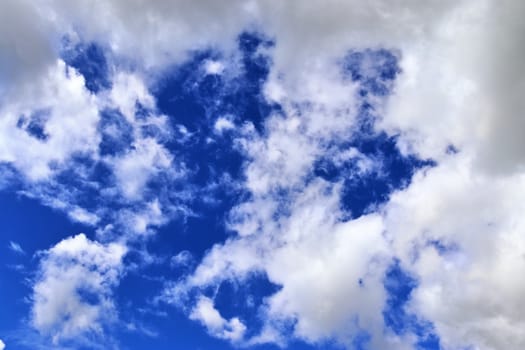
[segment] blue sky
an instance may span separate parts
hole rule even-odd
[[[169,2],[114,1],[72,4],[59,0],[50,0],[40,5],[8,0],[0,10],[0,86],[0,349],[301,349],[422,349],[520,349],[525,346],[522,274],[525,270],[523,229],[524,159],[521,135],[524,75],[519,66],[521,20],[514,15],[524,8],[520,2],[510,0],[501,5],[465,0],[457,2],[421,2],[297,1]],[[508,67],[493,68],[493,62],[505,62]]]

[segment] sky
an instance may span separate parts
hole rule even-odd
[[[0,2],[0,349],[88,349],[275,350],[520,350],[525,348],[525,200],[525,111],[523,55],[525,48],[525,2],[518,0],[197,0],[78,0],[5,0]]]

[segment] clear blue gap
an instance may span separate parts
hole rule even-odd
[[[172,154],[188,168],[191,175],[184,185],[192,187],[196,192],[195,196],[186,203],[197,215],[188,217],[183,221],[172,222],[160,230],[162,239],[152,241],[149,249],[158,249],[165,254],[174,255],[183,250],[189,250],[198,261],[213,244],[224,241],[230,233],[225,230],[224,222],[231,208],[249,196],[245,190],[231,186],[222,180],[225,175],[235,184],[243,180],[243,169],[245,157],[233,144],[236,132],[226,132],[221,135],[216,135],[213,128],[216,118],[223,116],[232,116],[236,125],[240,126],[246,122],[252,122],[259,130],[270,113],[279,107],[267,105],[262,94],[262,86],[267,77],[270,63],[269,59],[258,52],[261,46],[269,47],[272,43],[258,34],[244,33],[238,38],[242,66],[239,75],[232,78],[219,75],[205,75],[203,65],[206,60],[228,60],[219,53],[211,51],[198,52],[186,63],[168,71],[165,76],[153,89],[159,111],[168,116],[173,129],[177,130],[179,125],[183,125],[192,135],[183,141],[175,139],[166,144]],[[218,184],[211,193],[205,187],[212,183]],[[201,201],[205,195],[214,197],[214,201]],[[178,235],[168,235],[167,232],[178,232]]]
[[[356,350],[365,350],[370,349],[369,344],[370,346],[371,336],[368,332],[364,331],[359,331],[353,338],[352,343],[353,349]]]
[[[120,156],[131,148],[134,140],[133,133],[133,127],[120,112],[119,110],[105,110],[100,113],[100,121],[98,126],[98,130],[102,136],[99,146],[99,151],[102,156]]]
[[[416,288],[418,284],[417,280],[401,267],[399,260],[394,260],[387,271],[384,280],[384,287],[388,295],[385,307],[383,311],[383,316],[386,326],[392,330],[396,335],[404,335],[411,332],[417,336],[416,348],[423,350],[436,350],[441,349],[439,337],[434,331],[434,327],[432,323],[406,311],[406,305],[410,300],[412,291]]]
[[[215,305],[223,317],[227,319],[234,317],[238,317],[247,327],[246,335],[249,337],[259,334],[263,325],[262,315],[260,313],[260,306],[264,304],[264,299],[274,294],[279,291],[281,287],[271,282],[264,273],[252,273],[246,280],[240,281],[231,281],[227,280],[221,283],[215,296]]]
[[[50,116],[51,110],[49,109],[40,109],[33,112],[29,115],[21,115],[17,122],[17,128],[24,130],[31,136],[42,141],[46,141],[49,137],[49,136],[45,130],[45,126]]]
[[[262,131],[265,118],[280,106],[268,105],[262,93],[262,86],[269,72],[270,60],[258,52],[259,47],[272,45],[272,43],[257,34],[245,33],[239,36],[239,48],[242,66],[239,75],[235,77],[224,77],[220,75],[206,75],[202,66],[205,61],[211,59],[223,59],[222,55],[210,51],[198,52],[184,65],[176,67],[159,82],[154,92],[159,110],[169,116],[175,131],[181,124],[193,135],[185,142],[174,140],[170,144],[170,148],[188,159],[187,165],[194,171],[193,179],[198,184],[204,184],[227,172],[234,180],[242,177],[243,156],[234,148],[232,143],[235,133],[225,133],[221,136],[215,135],[213,128],[216,119],[223,116],[230,116],[234,118],[233,122],[239,126],[246,122],[252,122],[258,131]],[[214,141],[209,142],[210,136]]]
[[[344,77],[358,83],[358,92],[361,102],[359,108],[358,123],[354,131],[347,136],[347,140],[334,140],[328,147],[340,151],[352,148],[356,149],[365,156],[381,165],[381,169],[362,175],[358,174],[358,170],[355,160],[348,161],[339,166],[333,162],[329,155],[319,158],[314,165],[313,175],[331,182],[337,182],[342,181],[344,185],[341,203],[342,208],[348,213],[348,219],[356,218],[372,210],[377,206],[386,202],[393,191],[406,187],[414,174],[419,168],[436,165],[432,160],[423,160],[411,155],[407,156],[402,155],[396,145],[396,137],[374,131],[374,124],[377,117],[372,104],[368,100],[369,96],[388,98],[395,79],[400,72],[396,55],[391,51],[384,49],[368,49],[361,51],[350,51],[342,61],[341,65]]]
[[[73,43],[72,40],[66,37],[62,41],[61,57],[68,65],[76,69],[85,78],[85,85],[88,90],[93,93],[97,93],[102,90],[109,89],[111,85],[110,71],[107,58],[102,47],[96,43],[92,42],[87,42]]]

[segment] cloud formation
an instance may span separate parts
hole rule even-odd
[[[211,335],[237,344],[284,343],[289,334],[313,344],[331,339],[349,348],[364,336],[372,349],[409,349],[417,347],[416,332],[396,333],[385,321],[383,312],[389,296],[383,284],[393,260],[418,281],[404,309],[432,324],[443,348],[523,349],[525,343],[522,297],[525,286],[518,277],[525,271],[522,207],[524,146],[522,138],[525,80],[522,66],[525,4],[517,0],[397,1],[199,1],[46,1],[36,5],[26,1],[5,0],[0,6],[0,188],[15,187],[17,191],[64,212],[74,221],[92,226],[102,244],[80,235],[65,239],[42,254],[33,295],[32,324],[57,341],[90,332],[99,333],[117,315],[111,292],[126,269],[122,260],[130,244],[143,239],[174,218],[192,215],[194,199],[213,195],[208,190],[221,181],[243,193],[229,209],[225,225],[233,234],[209,249],[197,266],[181,279],[168,284],[162,299],[179,306],[182,299],[192,305],[183,309],[189,318],[202,324]],[[235,81],[243,64],[237,41],[243,31],[258,32],[272,43],[255,47],[253,55],[267,64],[268,75],[260,79],[262,94],[256,98],[272,107],[265,121],[250,121],[233,114],[210,115],[206,143],[229,138],[242,160],[240,179],[218,176],[198,190],[189,178],[202,169],[188,161],[183,143],[196,148],[195,135],[205,128],[190,131],[173,116],[161,113],[155,93],[165,75],[200,51],[214,51],[219,58],[206,58],[202,65],[202,77]],[[279,287],[256,306],[263,325],[254,331],[242,315],[226,318],[207,291],[228,281],[247,282],[260,274]],[[84,43],[94,43],[103,56],[107,68],[98,86],[64,54],[66,46],[75,52]],[[181,254],[171,264],[188,266],[192,256]],[[358,186],[371,180],[379,195]],[[23,254],[23,248],[10,241],[10,250]]]
[[[31,318],[31,322],[38,331],[52,337],[54,344],[63,339],[69,339],[81,336],[86,333],[102,334],[103,327],[117,318],[115,307],[112,298],[112,289],[118,283],[123,271],[122,260],[126,252],[126,247],[117,243],[105,245],[89,240],[83,233],[63,240],[53,247],[43,253],[41,263],[33,289]]]

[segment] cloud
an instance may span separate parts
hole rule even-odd
[[[289,216],[279,218],[273,225],[265,220],[260,232],[229,240],[223,245],[217,245],[210,251],[192,275],[172,289],[174,303],[179,303],[180,296],[195,288],[202,289],[220,284],[223,280],[247,281],[254,272],[264,272],[271,282],[281,287],[278,292],[269,296],[261,307],[265,326],[261,333],[244,341],[248,344],[267,342],[282,343],[287,334],[277,325],[288,322],[294,323],[293,332],[294,336],[313,343],[332,338],[349,346],[361,331],[365,330],[371,334],[373,347],[406,348],[410,341],[401,339],[393,334],[385,335],[382,311],[386,296],[382,285],[384,272],[390,261],[390,255],[387,244],[382,235],[384,229],[381,216],[373,214],[350,222],[341,222],[338,206],[338,188],[322,182],[315,182],[293,197],[289,210]],[[205,323],[213,324],[217,314],[212,313]],[[245,220],[259,220],[256,213]],[[201,308],[201,301],[197,301],[196,307]]]
[[[234,342],[241,339],[246,329],[245,325],[237,318],[235,317],[229,320],[224,319],[221,315],[215,308],[212,299],[202,296],[201,296],[192,310],[190,315],[190,319],[198,321],[205,326],[210,333],[216,337],[230,340]]]
[[[204,69],[207,74],[214,75],[220,75],[224,70],[224,64],[219,61],[209,60],[207,60],[204,64]]]
[[[98,110],[95,100],[84,87],[84,78],[59,59],[43,76],[36,76],[32,86],[21,91],[7,103],[2,104],[0,113],[3,117],[0,126],[1,142],[0,161],[10,164],[16,169],[30,182],[49,180],[64,164],[73,154],[91,154],[97,150],[98,144],[97,124],[99,119]]]
[[[102,334],[105,326],[117,318],[115,307],[112,297],[112,288],[117,285],[123,272],[122,260],[127,248],[117,243],[113,243],[106,245],[91,241],[83,233],[63,240],[48,250],[42,253],[42,258],[33,289],[31,317],[32,324],[39,332],[52,338],[54,343],[58,343],[64,339],[71,339],[82,336],[87,333]]]
[[[172,158],[168,151],[153,139],[144,139],[139,142],[135,143],[130,151],[122,157],[117,157],[112,162],[117,180],[123,194],[127,198],[133,200],[140,199],[145,186],[150,177],[162,170],[166,170],[170,168]]]
[[[520,349],[524,344],[521,295],[525,290],[525,283],[515,278],[525,267],[525,241],[520,234],[524,223],[521,217],[523,206],[520,199],[523,194],[523,174],[508,175],[497,179],[472,169],[472,161],[459,154],[438,167],[416,177],[409,188],[396,194],[387,207],[386,227],[393,240],[395,252],[415,275],[420,284],[413,292],[410,309],[434,322],[444,348],[482,346],[487,349]]]
[[[182,62],[193,51],[212,47],[231,56],[238,34],[247,29],[264,32],[274,43],[272,48],[260,49],[272,62],[263,97],[281,107],[265,121],[263,134],[248,123],[236,127],[236,146],[246,157],[243,187],[251,196],[231,210],[227,225],[239,234],[212,248],[190,276],[176,286],[181,294],[232,279],[244,279],[255,271],[267,273],[269,279],[282,287],[261,306],[267,319],[258,341],[280,341],[279,321],[293,319],[295,336],[313,342],[332,337],[347,345],[365,329],[371,334],[371,345],[380,348],[411,347],[412,340],[385,333],[381,311],[386,298],[382,283],[383,273],[394,256],[419,281],[407,308],[433,322],[445,348],[472,347],[519,349],[524,345],[522,308],[519,299],[525,289],[517,276],[523,269],[521,204],[524,160],[523,121],[525,79],[523,69],[523,1],[434,0],[313,1],[155,1],[94,1],[87,12],[85,3],[56,0],[33,6],[27,1],[7,1],[0,5],[0,162],[8,167],[0,182],[21,175],[24,192],[68,213],[73,220],[109,228],[121,224],[127,232],[144,233],[172,218],[187,194],[170,197],[174,189],[168,184],[157,191],[147,191],[154,179],[183,178],[184,166],[162,141],[170,135],[166,116],[158,115],[149,88],[168,66]],[[112,313],[112,303],[102,298],[94,305],[84,302],[77,289],[84,285],[108,297],[111,288],[95,287],[93,280],[109,280],[109,286],[118,282],[106,272],[121,270],[120,263],[100,260],[92,267],[82,256],[105,255],[110,248],[78,236],[62,241],[82,245],[80,257],[53,248],[45,253],[35,291],[34,324],[59,338],[102,326],[98,316]],[[346,175],[350,178],[383,170],[382,160],[338,147],[359,133],[363,100],[369,108],[373,132],[393,136],[404,155],[435,160],[435,168],[421,171],[377,211],[350,221],[340,204],[345,181],[330,183],[314,174],[315,161],[328,156],[338,167],[355,161],[357,170]],[[360,51],[385,47],[395,56],[401,72],[388,85],[388,98],[374,95],[340,72],[348,50]],[[60,41],[66,36],[75,41],[97,41],[113,59],[111,87],[95,95],[85,87],[85,78],[59,58]],[[223,318],[210,299],[198,299],[191,314],[217,336],[237,340],[245,336],[244,324]],[[103,137],[114,140],[124,133],[116,124],[129,126],[129,144],[114,154],[101,154]],[[207,61],[203,70],[212,75],[224,74],[235,60]],[[103,128],[100,123],[106,109],[114,109],[123,120]],[[231,127],[231,121],[219,118],[214,126],[219,134]],[[109,169],[104,181],[94,181],[92,169]],[[361,73],[367,79],[373,70],[369,61],[364,61]],[[96,206],[79,202],[81,197],[100,198]],[[67,294],[62,300],[47,292],[47,287]],[[63,182],[57,177],[66,173],[79,182]],[[55,271],[72,276],[68,282],[57,278]],[[62,327],[61,317],[71,314],[70,323]],[[139,118],[140,106],[149,111],[147,118]],[[152,135],[143,131],[148,126],[156,130]]]
[[[22,247],[17,243],[12,241],[10,241],[8,246],[10,250],[17,254],[21,255],[25,255],[26,254]]]
[[[170,259],[170,265],[173,267],[189,267],[194,261],[194,257],[189,251],[185,250],[180,252],[174,256]]]
[[[229,118],[225,117],[219,117],[215,122],[214,127],[215,131],[219,134],[221,134],[226,130],[230,130],[235,128],[234,124]]]
[[[5,344],[0,338],[0,350],[4,350],[5,348]]]
[[[347,345],[362,328],[371,333],[371,348],[413,347],[414,339],[385,334],[381,311],[385,302],[382,278],[392,256],[401,258],[403,267],[415,275],[419,281],[408,307],[414,314],[433,322],[444,348],[476,347],[520,349],[525,338],[520,330],[523,321],[519,300],[523,287],[513,276],[523,269],[523,249],[518,233],[522,224],[519,199],[522,180],[520,142],[514,132],[520,129],[521,101],[514,97],[523,92],[523,79],[517,64],[509,61],[509,74],[491,68],[497,63],[515,59],[522,50],[507,39],[520,35],[521,23],[512,15],[519,12],[521,5],[511,0],[495,7],[488,2],[433,2],[422,7],[416,2],[391,3],[376,1],[364,6],[350,2],[340,6],[328,6],[319,13],[319,7],[292,1],[267,8],[265,2],[257,2],[261,17],[269,23],[265,26],[276,38],[272,56],[274,64],[265,88],[266,97],[282,106],[282,115],[270,116],[261,137],[247,127],[238,142],[247,154],[245,186],[254,197],[233,209],[230,223],[239,235],[212,249],[188,279],[173,291],[184,294],[186,289],[216,285],[227,279],[245,280],[253,271],[262,271],[282,289],[269,297],[263,306],[267,322],[260,339],[278,341],[278,319],[295,319],[294,335],[312,342],[333,337]],[[315,160],[327,153],[326,142],[337,143],[353,133],[360,101],[355,99],[356,85],[342,79],[336,63],[348,48],[366,47],[386,46],[399,50],[400,73],[387,100],[369,99],[378,117],[374,129],[396,136],[403,154],[435,159],[437,167],[419,172],[406,189],[398,191],[380,212],[345,222],[337,199],[341,189],[325,187],[309,179]],[[381,159],[364,159],[370,163],[363,170],[380,168]],[[337,274],[337,266],[346,266],[344,278]],[[460,153],[448,152],[450,144],[458,148]],[[355,325],[346,318],[357,314]]]

